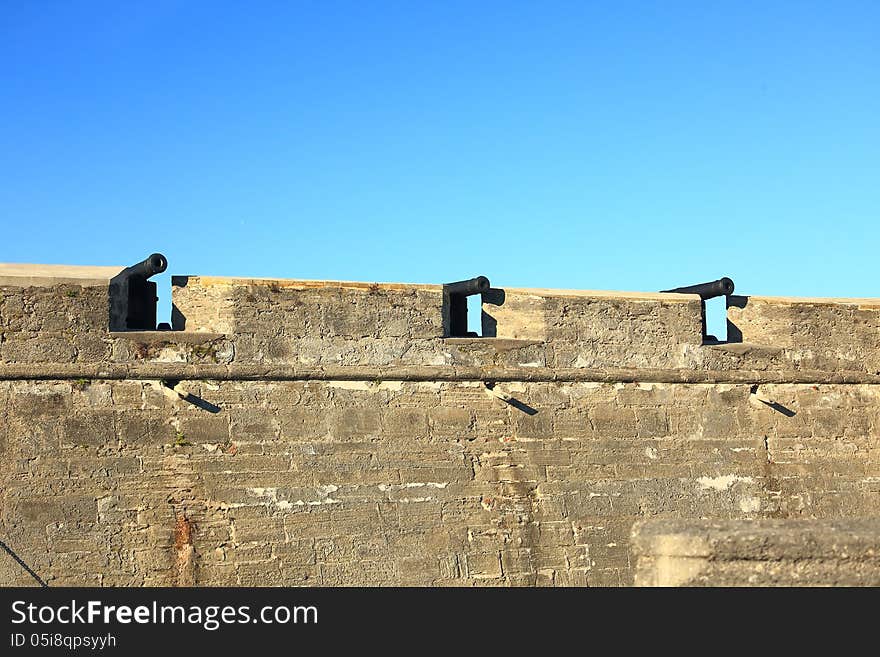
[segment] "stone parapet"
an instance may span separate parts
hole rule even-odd
[[[828,370],[859,370],[874,373],[880,372],[880,299],[731,296],[727,300],[728,334],[730,340],[761,345],[780,350],[787,367]]]
[[[679,294],[498,288],[482,295],[481,338],[449,337],[442,285],[423,285],[173,276],[172,331],[109,331],[109,277],[120,268],[61,268],[0,265],[0,363],[132,363],[179,361],[194,364],[219,364],[316,367],[479,367],[609,370],[616,369],[765,372],[763,379],[788,372],[801,381],[806,373],[863,373],[867,378],[880,373],[880,299],[784,299],[765,297],[730,297],[728,307],[730,330],[727,344],[704,343],[701,330],[701,303],[696,295]]]

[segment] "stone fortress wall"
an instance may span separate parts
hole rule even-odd
[[[674,522],[710,522],[714,536],[735,521],[822,522],[826,536],[840,526],[826,521],[877,517],[880,499],[880,299],[822,299],[731,296],[727,299],[730,343],[703,340],[701,299],[695,295],[494,288],[482,293],[483,337],[452,337],[449,296],[442,286],[173,276],[173,330],[119,330],[119,268],[0,265],[0,538],[51,585],[564,585],[615,586],[658,581],[651,573],[637,576],[637,558],[653,569],[655,536],[692,531]],[[0,553],[0,586],[35,583],[14,560]]]

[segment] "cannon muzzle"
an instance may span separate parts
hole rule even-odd
[[[689,294],[698,294],[702,300],[705,300],[721,296],[728,296],[734,293],[734,283],[729,277],[724,277],[714,281],[662,291],[663,292]]]
[[[484,276],[478,276],[472,279],[446,284],[444,286],[444,290],[451,294],[468,296],[486,292],[490,289],[491,284],[488,278]]]
[[[153,253],[143,261],[127,268],[126,271],[129,277],[138,277],[145,280],[156,274],[162,273],[166,270],[168,263],[166,257],[159,253]]]

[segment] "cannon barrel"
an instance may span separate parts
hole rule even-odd
[[[478,276],[471,279],[445,284],[444,288],[448,293],[452,294],[468,296],[480,293],[487,292],[490,288],[491,284],[488,278],[484,276]]]
[[[734,290],[734,283],[729,277],[723,277],[714,281],[662,291],[663,292],[689,294],[698,294],[702,300],[705,300],[721,296],[728,296],[732,294]]]
[[[156,274],[162,273],[166,270],[168,262],[166,257],[159,253],[153,253],[143,261],[129,267],[125,270],[129,277],[139,277],[145,280]]]

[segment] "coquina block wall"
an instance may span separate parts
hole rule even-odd
[[[880,300],[729,297],[730,344],[703,344],[700,300],[696,295],[494,288],[482,296],[484,338],[450,338],[442,286],[191,277],[173,277],[173,331],[108,331],[108,288],[120,268],[69,268],[0,266],[0,538],[51,585],[630,585],[635,580],[629,533],[637,519],[835,518],[876,516],[880,497]],[[0,553],[0,585],[34,583],[12,559]]]

